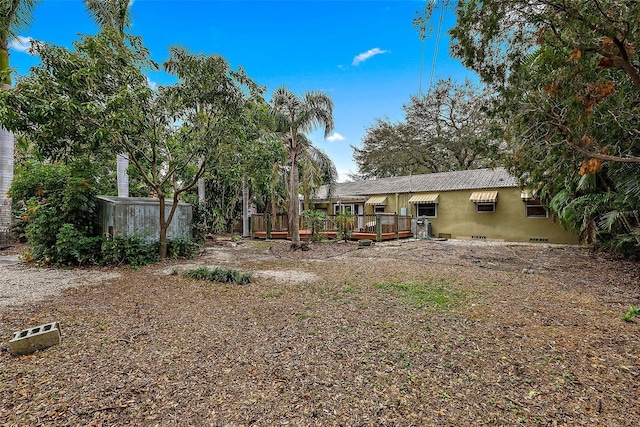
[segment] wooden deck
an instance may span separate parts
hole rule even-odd
[[[356,240],[369,239],[375,242],[377,237],[376,233],[366,232],[354,232],[351,233],[351,240]],[[280,231],[278,232],[271,232],[271,239],[291,239],[287,231]],[[381,240],[391,240],[396,239],[396,232],[381,233]],[[309,230],[300,230],[300,236],[301,240],[306,240],[310,239],[311,231]],[[321,232],[319,233],[329,239],[337,239],[337,232]],[[255,238],[266,239],[267,235],[265,231],[257,231],[253,233]],[[398,234],[398,238],[407,238],[411,237],[411,231],[400,231]]]
[[[271,239],[290,239],[289,233],[286,231],[281,231],[275,232],[271,231]],[[301,240],[306,240],[310,239],[311,235],[311,230],[300,230],[300,236]],[[337,239],[337,232],[318,232],[322,235],[329,239]],[[257,231],[253,233],[255,238],[266,239],[267,235],[266,231]]]
[[[357,232],[353,231],[351,235],[351,240],[356,240],[369,239],[376,242],[377,237],[376,233],[366,232]],[[381,240],[391,240],[396,239],[396,232],[391,232],[389,233],[381,233]],[[398,234],[398,238],[407,238],[411,237],[411,231],[399,231]]]

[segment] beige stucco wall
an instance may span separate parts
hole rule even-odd
[[[474,191],[498,191],[496,210],[492,213],[477,213],[475,204],[469,200],[473,190],[469,190],[438,192],[439,196],[436,218],[428,218],[432,225],[432,233],[435,237],[444,236],[455,238],[470,238],[474,236],[484,236],[488,239],[522,242],[528,242],[534,239],[551,243],[565,243],[574,244],[579,242],[577,234],[567,231],[561,226],[553,222],[551,218],[525,218],[525,204],[521,199],[521,191],[517,188],[498,188],[496,189],[483,189]],[[416,205],[407,202],[412,194],[404,193],[402,194],[388,194],[385,212],[392,212],[401,213],[404,206],[408,215],[416,217]],[[332,203],[316,205],[327,209],[328,213],[332,213]],[[365,205],[365,214],[372,214],[374,210],[373,206]]]
[[[477,213],[475,204],[468,200],[473,191],[466,190],[462,191],[440,192],[436,218],[428,219],[432,224],[432,231],[434,236],[449,235],[453,238],[469,238],[473,236],[484,236],[488,239],[498,239],[516,242],[520,241],[527,242],[534,238],[551,243],[578,243],[578,236],[574,233],[567,231],[561,226],[553,222],[551,218],[525,218],[525,203],[520,199],[521,191],[517,188],[492,189],[498,192],[495,213]],[[415,206],[411,214],[416,215]],[[488,189],[482,191],[492,191]]]

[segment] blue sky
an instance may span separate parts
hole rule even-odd
[[[403,117],[402,105],[419,92],[422,44],[412,23],[417,11],[424,7],[425,1],[411,0],[372,1],[362,0],[337,1],[301,0],[280,1],[268,0],[133,0],[131,7],[133,25],[130,33],[142,36],[154,59],[160,63],[168,58],[168,46],[181,45],[196,53],[221,55],[235,68],[242,66],[250,77],[267,88],[267,101],[273,90],[283,85],[298,94],[312,90],[320,90],[329,94],[334,102],[335,131],[326,141],[319,130],[310,135],[315,145],[326,151],[336,164],[342,180],[357,169],[352,157],[352,146],[359,146],[367,128],[379,117],[397,121]],[[36,10],[32,25],[21,36],[70,47],[80,34],[94,34],[96,29],[81,0],[43,0]],[[447,13],[436,59],[434,79],[451,77],[460,81],[471,75],[459,62],[448,57],[449,40],[445,32],[454,23],[454,15]],[[22,50],[24,46],[16,43],[10,51],[10,64],[20,74],[25,74],[38,60]],[[435,39],[435,35],[425,41],[421,91],[427,92],[433,58]],[[171,78],[160,71],[148,74],[151,81],[160,84],[172,84]]]

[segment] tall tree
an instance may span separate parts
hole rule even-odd
[[[241,119],[246,97],[260,92],[244,73],[231,71],[223,57],[194,55],[182,49],[173,48],[165,69],[180,79],[177,84],[154,91],[149,88],[146,77],[139,66],[147,57],[139,39],[132,39],[136,46],[130,49],[113,49],[118,37],[112,29],[107,28],[96,36],[85,36],[75,44],[75,51],[50,45],[37,44],[35,48],[43,63],[32,69],[32,73],[18,82],[19,91],[0,95],[0,114],[6,114],[11,129],[27,132],[45,156],[51,158],[69,158],[90,150],[119,149],[126,153],[142,178],[160,201],[160,257],[166,256],[167,231],[182,194],[194,187],[198,179],[215,161],[220,145],[233,143],[237,129],[242,125]],[[168,197],[174,201],[165,216],[165,201]],[[243,85],[251,89],[250,95],[243,91]]]
[[[338,174],[334,163],[326,152],[317,147],[313,146],[310,140],[303,135],[300,135],[299,142],[305,146],[300,161],[301,178],[300,183],[301,192],[304,199],[305,209],[310,209],[311,201],[319,187],[323,185],[328,185],[330,195],[338,180]]]
[[[11,86],[11,72],[9,60],[9,43],[11,39],[17,37],[19,32],[28,26],[32,19],[32,13],[40,0],[1,0],[0,5],[0,90],[9,90]],[[7,194],[13,178],[14,156],[14,135],[6,129],[0,121],[0,227],[9,227],[11,223],[11,202]]]
[[[314,91],[305,93],[300,97],[293,93],[283,86],[274,91],[271,102],[272,111],[282,132],[286,147],[289,165],[288,197],[289,231],[291,235],[293,248],[300,248],[299,221],[300,214],[299,187],[299,162],[305,146],[300,140],[300,134],[305,134],[319,127],[323,127],[325,139],[334,128],[333,111],[333,102],[329,96],[321,92]]]
[[[537,188],[543,197],[558,198],[551,204],[562,217],[566,207],[577,206],[573,200],[594,200],[593,209],[584,210],[601,216],[607,214],[601,210],[609,203],[595,203],[596,197],[619,194],[617,212],[628,212],[624,215],[611,215],[637,244],[640,253],[640,223],[637,216],[640,167],[640,130],[636,119],[640,111],[640,66],[638,61],[637,46],[640,41],[640,8],[637,1],[607,0],[588,0],[576,1],[548,0],[478,1],[457,1],[455,26],[452,30],[452,52],[498,92],[494,113],[508,147],[507,165],[523,184]],[[607,225],[607,221],[595,220],[586,214],[580,215],[583,229],[586,224]],[[432,11],[428,6],[420,24],[427,21]],[[592,187],[582,185],[590,175],[594,175]]]
[[[131,25],[131,18],[129,8],[131,4],[131,0],[84,0],[88,12],[101,29],[110,28],[117,34],[118,49],[126,49],[125,44],[128,36],[125,32]],[[129,160],[127,153],[123,152],[116,155],[116,172],[118,196],[125,197],[129,197],[129,178],[128,174]]]
[[[490,121],[486,112],[486,107],[491,99],[489,94],[467,81],[463,84],[458,84],[450,80],[439,80],[425,96],[412,96],[409,103],[404,106],[405,120],[395,124],[385,120],[378,119],[374,125],[368,128],[361,148],[354,147],[354,157],[363,178],[370,178],[471,169],[487,166],[498,145],[492,135]]]

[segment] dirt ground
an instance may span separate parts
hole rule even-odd
[[[225,241],[209,245],[196,260],[174,261],[135,270],[120,267],[118,277],[96,284],[70,288],[44,300],[0,309],[0,425],[80,425],[281,426],[637,426],[640,422],[640,316],[629,322],[621,319],[630,306],[640,307],[640,265],[573,246],[513,244],[451,240],[390,242],[361,248],[354,243],[312,244],[309,251],[290,252],[286,242],[245,241],[238,244]],[[13,331],[53,321],[61,323],[61,344],[28,356],[14,357],[6,350]],[[180,272],[202,266],[224,266],[254,273],[254,281],[249,285],[223,284],[187,279]]]

